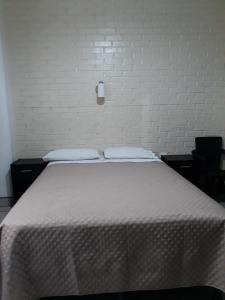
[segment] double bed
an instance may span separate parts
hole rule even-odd
[[[116,161],[96,163],[91,162],[81,163],[64,162],[50,163],[43,172],[17,203],[1,224],[1,286],[2,300],[32,300],[54,296],[81,295],[132,291],[170,289],[179,287],[210,286],[225,291],[225,209],[159,160]]]

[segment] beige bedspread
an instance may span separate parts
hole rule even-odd
[[[75,295],[138,290],[168,289],[179,287],[206,285],[213,286],[225,291],[225,210],[220,206],[160,161],[149,163],[110,163],[88,164],[61,164],[48,166],[11,211],[1,225],[1,262],[2,300],[31,300],[48,296]]]

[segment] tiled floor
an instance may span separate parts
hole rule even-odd
[[[62,297],[46,298],[41,300],[222,300],[221,296],[216,294],[215,291],[210,288],[193,288],[189,289],[180,289],[169,291],[142,292],[138,292],[126,293],[120,295],[114,294],[109,294],[92,296]]]
[[[0,206],[0,223],[1,223],[5,216],[6,216],[10,209],[8,206]]]
[[[0,223],[1,223],[5,216],[6,216],[10,209],[9,204],[9,199],[5,198],[0,198]]]

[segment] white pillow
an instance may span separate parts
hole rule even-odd
[[[114,158],[123,159],[129,158],[132,159],[141,158],[150,159],[155,158],[155,156],[153,152],[149,150],[143,149],[145,148],[135,147],[111,147],[113,148],[108,148],[104,149],[104,154],[105,158],[111,158],[116,159]]]
[[[48,153],[43,157],[41,158],[45,161],[54,161],[79,160],[89,160],[101,158],[97,150],[93,149],[57,149],[59,150],[55,150],[51,151]]]

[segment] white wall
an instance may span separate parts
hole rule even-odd
[[[0,19],[0,197],[6,197],[10,195],[10,179],[9,174],[10,168],[10,164],[12,160],[11,137],[10,132],[9,111],[8,113],[9,108],[7,96],[6,91],[5,72],[4,67],[3,50],[2,39],[2,25]],[[1,7],[1,1],[0,3],[0,9]],[[0,18],[1,20],[1,13]]]
[[[78,147],[91,146],[100,148],[110,145],[140,145],[149,147],[158,152],[183,153],[192,150],[195,136],[213,134],[225,136],[225,70],[224,65],[225,41],[225,0],[63,0],[29,1],[5,0],[7,53],[9,66],[10,84],[13,100],[15,129],[14,140],[17,157],[30,157],[39,156],[54,148],[63,147]],[[106,81],[106,103],[102,106],[96,105],[95,85],[100,80]]]

